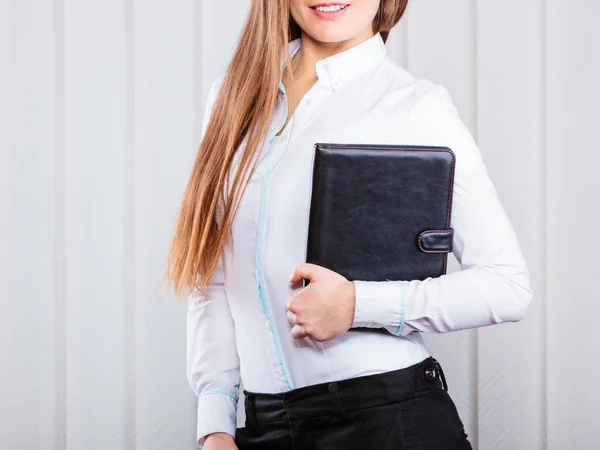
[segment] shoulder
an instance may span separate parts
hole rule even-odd
[[[443,85],[422,77],[415,76],[406,69],[399,65],[388,56],[384,63],[385,95],[392,98],[395,107],[404,114],[407,120],[406,125],[410,139],[416,144],[444,146],[450,148],[455,154],[461,170],[475,167],[482,163],[480,150],[472,134],[461,118],[449,92]]]
[[[412,113],[414,108],[423,109],[434,107],[449,107],[456,112],[451,96],[445,87],[441,84],[432,81],[424,77],[416,76],[387,55],[384,60],[382,66],[383,86],[386,90],[386,94],[395,97],[403,103],[403,107],[409,109]]]

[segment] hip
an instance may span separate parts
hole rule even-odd
[[[245,427],[237,429],[236,442],[240,450],[262,449],[319,450],[376,448],[380,450],[402,449],[406,450],[419,449],[470,450],[471,446],[454,403],[448,394],[446,381],[440,364],[431,356],[422,361],[402,369],[371,375],[311,385],[276,394],[268,394],[245,391],[245,406],[246,418]]]

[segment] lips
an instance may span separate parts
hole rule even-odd
[[[320,6],[347,6],[350,4],[338,3],[319,3],[314,5],[308,6],[313,9]]]
[[[349,8],[350,4],[338,3],[330,3],[321,3],[314,5],[310,6],[310,8],[317,17],[321,19],[328,20],[336,20],[341,17],[346,13]],[[328,7],[332,9],[331,11],[326,10],[326,11],[321,10],[321,8],[317,9],[319,7]],[[339,8],[331,8],[336,5]]]

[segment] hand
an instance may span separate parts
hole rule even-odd
[[[205,450],[239,450],[235,443],[233,436],[227,433],[219,432],[208,434],[205,440],[203,448]]]
[[[295,266],[294,272],[289,281],[293,283],[305,278],[310,280],[310,284],[290,297],[287,303],[287,312],[288,320],[294,325],[291,331],[293,337],[297,339],[308,336],[318,341],[325,341],[330,340],[346,332],[351,326],[354,320],[355,308],[355,299],[354,284],[341,275],[324,267],[309,263],[301,263]]]

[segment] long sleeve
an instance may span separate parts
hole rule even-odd
[[[225,288],[223,266],[221,262],[208,288],[202,291],[194,290],[189,294],[186,324],[187,342],[187,378],[192,389],[198,397],[197,418],[197,436],[199,449],[203,447],[206,434],[217,432],[225,432],[235,436],[239,381],[239,359],[236,346],[234,324]],[[220,78],[212,84],[204,114],[202,136],[204,135]]]
[[[453,252],[461,267],[460,271],[422,280],[400,280],[374,282],[355,280],[356,309],[353,327],[381,327],[396,335],[404,336],[413,331],[442,333],[522,320],[532,299],[528,270],[515,233],[485,167],[480,150],[458,114],[446,89],[437,84],[412,107],[409,120],[410,134],[414,144],[448,146],[456,154],[454,187],[450,226],[454,229]]]
[[[197,420],[197,435],[199,447],[202,448],[206,434],[217,432],[225,432],[235,436],[239,381],[239,360],[235,343],[234,326],[224,285],[222,267],[220,267],[211,284],[205,292],[193,291],[188,298],[187,325],[187,376],[191,387],[198,397]]]

